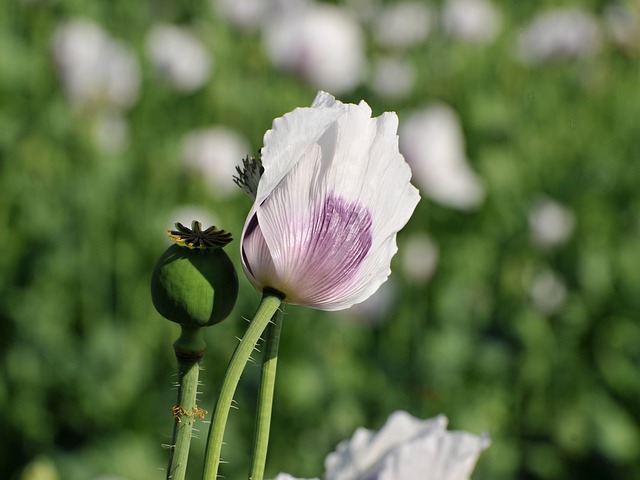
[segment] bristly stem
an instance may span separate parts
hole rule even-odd
[[[269,326],[264,348],[260,387],[259,392],[251,466],[249,480],[262,480],[264,476],[268,447],[276,372],[278,357],[278,351],[283,315],[281,307],[273,317],[271,326]]]
[[[201,334],[201,329],[197,328],[181,326],[181,334],[174,344],[174,348],[178,365],[178,375],[179,379],[177,403],[173,406],[172,411],[174,418],[174,424],[173,435],[167,471],[167,480],[184,480],[185,478],[193,427],[197,418],[203,418],[206,412],[197,407],[196,401],[200,363],[206,346]]]
[[[227,369],[213,415],[212,423],[209,430],[206,447],[203,480],[216,480],[220,461],[220,457],[224,434],[229,412],[235,391],[242,373],[248,360],[263,332],[282,303],[283,296],[277,292],[265,290],[259,307],[244,336],[236,348]]]

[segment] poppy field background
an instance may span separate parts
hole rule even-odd
[[[414,72],[408,88],[386,90],[366,75],[332,93],[345,102],[368,101],[375,115],[394,109],[402,122],[424,107],[446,104],[457,116],[464,138],[463,151],[484,195],[467,209],[434,200],[415,178],[423,198],[407,227],[400,232],[391,276],[382,293],[362,308],[330,313],[286,305],[267,476],[285,471],[300,477],[321,476],[324,457],[359,427],[379,428],[390,413],[400,409],[425,419],[444,412],[452,429],[491,434],[492,446],[482,454],[473,478],[478,480],[623,479],[640,478],[640,322],[640,5],[637,1],[515,2],[493,1],[501,21],[489,38],[478,42],[458,37],[440,23],[446,2],[428,2],[432,25],[424,37],[400,46],[377,41],[374,17],[384,2],[338,2],[334,8],[368,11],[359,18],[366,61],[400,57]],[[232,316],[208,331],[199,406],[211,412],[226,364],[260,299],[241,272],[238,251],[240,232],[252,202],[242,192],[211,183],[203,167],[185,162],[185,138],[212,125],[243,137],[250,155],[257,155],[272,120],[296,107],[309,105],[323,81],[271,62],[259,27],[235,23],[213,2],[96,2],[26,0],[0,3],[0,222],[4,228],[0,265],[0,467],[10,479],[32,480],[137,479],[164,478],[175,393],[175,361],[171,347],[179,329],[153,311],[148,284],[155,261],[169,244],[165,232],[175,221],[213,223],[235,235],[226,250],[239,269],[240,297]],[[129,96],[111,98],[107,90],[78,100],[63,79],[53,39],[61,26],[78,19],[91,21],[128,50],[136,77],[122,87]],[[518,52],[519,40],[537,14],[560,8],[577,8],[593,18],[598,32],[597,48],[577,54],[560,50],[558,58],[526,60]],[[171,84],[150,60],[147,32],[159,24],[184,26],[200,40],[211,62],[200,85]],[[240,384],[226,436],[224,476],[231,479],[246,476],[259,369],[249,365]],[[541,242],[531,213],[541,204],[560,205],[560,240]],[[190,479],[198,478],[207,425],[200,423],[190,462]],[[620,14],[629,37],[614,28],[612,15]],[[230,180],[233,170],[212,173]]]

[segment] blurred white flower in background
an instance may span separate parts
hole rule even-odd
[[[462,210],[471,210],[476,208],[484,201],[485,191],[477,176],[468,164],[465,152],[463,133],[457,116],[451,107],[444,104],[437,104],[413,112],[400,123],[400,149],[412,168],[413,176],[421,191],[433,200],[445,206]]]
[[[392,49],[403,49],[420,44],[425,41],[431,29],[432,13],[428,6],[421,2],[413,1],[408,1],[384,6],[380,9],[372,27],[375,42],[380,46]]]
[[[286,473],[281,473],[272,480],[319,480],[318,478],[310,479],[304,479],[298,478]]]
[[[325,461],[325,480],[468,480],[482,451],[489,447],[490,441],[487,436],[477,436],[463,431],[447,431],[447,418],[443,415],[427,420],[420,420],[403,411],[396,411],[390,415],[383,427],[378,432],[362,428],[357,429],[351,439],[340,443],[334,452],[328,455]],[[273,480],[303,480],[282,473]]]
[[[430,236],[424,233],[414,233],[405,242],[401,251],[401,260],[402,270],[406,278],[410,281],[420,285],[428,282],[436,271],[439,259],[439,249],[437,245]]]
[[[345,0],[343,3],[356,17],[361,23],[369,25],[377,15],[382,5],[382,0]]]
[[[546,197],[537,200],[530,210],[528,219],[530,234],[535,244],[545,248],[552,248],[564,244],[570,237],[573,232],[575,224],[575,217],[573,212],[556,201]]]
[[[560,311],[565,304],[567,293],[566,285],[563,279],[557,274],[551,270],[545,268],[534,272],[531,279],[529,289],[529,296],[534,307],[541,313],[545,315],[552,315]]]
[[[266,20],[263,33],[268,56],[276,67],[298,74],[316,88],[326,90],[337,94],[350,91],[361,82],[366,72],[365,44],[360,25],[350,15],[348,10],[332,5],[310,3],[300,4],[296,3],[294,8],[286,9],[278,9]]]
[[[596,17],[588,12],[575,8],[559,8],[542,13],[535,17],[519,36],[518,41],[518,53],[521,60],[526,63],[533,64],[557,59],[570,58],[581,58],[590,56],[597,52],[601,45],[601,33]]]
[[[636,49],[640,48],[640,2],[636,2],[636,8],[632,8],[627,4],[613,3],[606,6],[604,12],[604,17],[606,29],[608,34],[617,45],[631,49]]]
[[[482,44],[488,43],[494,39],[499,32],[501,25],[501,15],[491,2],[487,0],[448,0],[444,6],[442,14],[442,21],[445,32],[454,37],[467,42]]]
[[[200,39],[187,29],[170,25],[156,25],[148,33],[146,39],[146,51],[157,73],[178,91],[189,93],[201,88],[209,79],[213,66],[212,56]]]
[[[123,116],[121,112],[113,110],[108,110],[100,113],[94,120],[93,127],[93,138],[94,142],[99,149],[106,153],[116,153],[121,151],[125,148],[129,141],[129,125],[127,119]]]
[[[97,24],[89,19],[75,19],[59,25],[53,34],[53,55],[59,76],[65,92],[71,103],[80,108],[91,108],[110,107],[126,109],[135,104],[139,96],[140,76],[139,65],[125,44],[114,39]]]
[[[360,323],[372,326],[377,325],[385,321],[393,308],[398,297],[398,293],[397,288],[392,278],[381,285],[379,289],[363,302],[354,305],[348,309],[348,314]]]
[[[381,97],[389,99],[399,99],[404,98],[410,95],[415,83],[416,77],[415,65],[411,62],[397,57],[384,57],[377,60],[373,66],[370,83],[373,91]]]
[[[213,4],[215,12],[231,24],[240,29],[248,31],[254,31],[259,27],[261,20],[265,14],[269,5],[265,0],[213,0]]]
[[[182,147],[182,157],[187,169],[202,175],[215,196],[225,196],[242,192],[233,181],[233,177],[236,173],[235,166],[241,164],[243,158],[250,154],[250,148],[247,140],[239,133],[227,127],[217,126],[191,132],[184,137]]]

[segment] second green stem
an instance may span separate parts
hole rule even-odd
[[[275,314],[269,327],[264,349],[260,388],[258,398],[256,421],[251,467],[250,480],[263,480],[268,447],[275,382],[280,334],[281,333],[283,312],[280,308]]]
[[[244,368],[261,335],[282,303],[282,297],[275,292],[265,291],[260,305],[243,338],[236,348],[229,364],[215,408],[211,425],[209,430],[205,452],[205,460],[203,476],[203,480],[216,480],[224,434],[229,412],[235,391]]]

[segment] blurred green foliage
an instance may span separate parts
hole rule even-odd
[[[487,200],[476,213],[460,213],[423,199],[408,227],[398,236],[400,250],[410,232],[428,232],[441,248],[438,270],[428,286],[411,284],[395,261],[393,279],[400,295],[387,319],[373,326],[355,321],[349,312],[329,314],[296,307],[286,307],[267,475],[284,470],[299,476],[320,476],[324,456],[359,426],[378,428],[390,412],[401,408],[424,418],[445,412],[452,428],[491,434],[493,444],[481,457],[474,479],[631,479],[640,477],[640,183],[640,70],[637,52],[621,50],[607,42],[595,57],[532,68],[521,65],[513,54],[514,35],[545,2],[496,2],[505,17],[502,32],[494,43],[481,48],[455,42],[437,33],[407,53],[419,72],[415,89],[407,99],[391,102],[375,96],[366,84],[340,100],[356,102],[365,97],[376,114],[395,109],[401,118],[414,108],[439,99],[452,105],[461,117],[469,159],[488,190]],[[0,2],[0,222],[4,227],[0,266],[0,469],[7,478],[82,480],[110,474],[133,480],[163,478],[171,425],[175,363],[171,346],[179,330],[152,310],[148,279],[156,260],[168,244],[164,232],[176,207],[193,203],[212,213],[237,238],[227,249],[238,267],[238,239],[250,201],[241,195],[221,199],[197,177],[185,171],[180,159],[180,139],[193,129],[221,123],[245,134],[256,153],[273,118],[312,101],[315,91],[293,75],[274,70],[266,59],[258,34],[238,32],[219,18],[206,2],[26,1]],[[143,60],[140,99],[127,113],[129,145],[116,153],[99,149],[91,137],[95,112],[73,110],[63,93],[51,55],[51,37],[59,23],[77,16],[90,17],[144,58],[144,34],[156,21],[194,25],[215,56],[215,73],[204,88],[186,96],[166,88]],[[204,364],[201,406],[211,411],[225,366],[260,297],[242,277],[241,296],[232,318],[207,332],[208,350]],[[246,473],[259,368],[249,367],[242,381],[226,438],[224,477],[240,478]],[[540,193],[569,205],[576,217],[576,230],[567,244],[557,249],[540,250],[528,235],[527,211]],[[550,269],[566,281],[566,302],[559,311],[544,315],[529,300],[530,277],[536,269]],[[206,425],[201,423],[191,465],[195,480],[206,435]],[[599,14],[607,2],[583,2]]]

